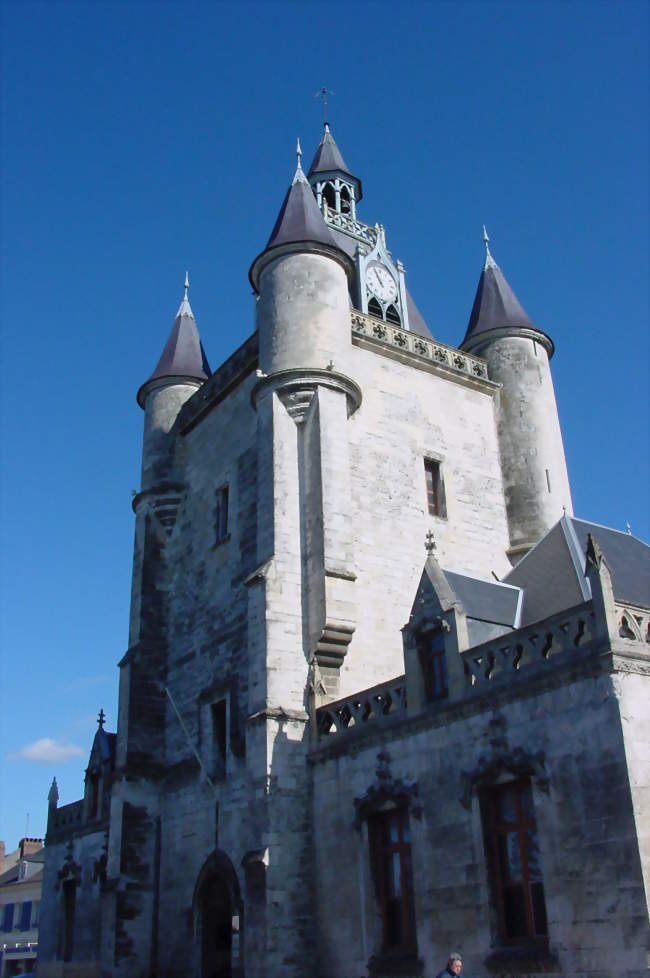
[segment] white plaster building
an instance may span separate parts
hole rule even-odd
[[[349,170],[327,126],[307,176],[299,163],[268,242],[249,270],[257,298],[255,332],[217,371],[210,372],[186,290],[160,361],[137,395],[144,412],[142,483],[133,505],[136,523],[129,647],[122,659],[117,734],[96,733],[83,801],[61,808],[50,798],[39,975],[126,978],[345,978],[437,975],[451,949],[461,947],[469,975],[580,975],[589,978],[647,973],[650,824],[648,766],[648,548],[634,538],[574,518],[549,362],[554,343],[529,319],[488,250],[466,336],[457,349],[437,343],[418,311],[382,225],[361,222],[362,182]]]

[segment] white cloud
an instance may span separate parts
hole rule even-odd
[[[82,748],[46,737],[37,740],[30,744],[26,745],[19,750],[16,756],[37,763],[64,762],[74,757],[82,757],[86,753]]]

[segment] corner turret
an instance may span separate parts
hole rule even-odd
[[[166,344],[156,367],[149,379],[138,389],[137,400],[145,412],[141,492],[148,491],[174,479],[174,452],[170,432],[182,406],[209,377],[211,372],[188,298],[189,281],[186,273],[183,297]]]
[[[509,557],[514,565],[565,513],[572,514],[571,497],[563,445],[549,361],[554,351],[553,340],[533,323],[512,290],[490,252],[487,233],[484,227],[486,257],[461,349],[484,356],[488,363],[490,378],[502,384],[498,410],[497,426],[510,538]]]
[[[266,373],[298,368],[325,369],[332,360],[338,368],[346,358],[350,343],[349,280],[353,273],[353,261],[339,246],[320,212],[301,166],[301,149],[298,141],[296,170],[265,249],[253,262],[249,274],[254,290],[259,294],[257,310],[260,369]]]

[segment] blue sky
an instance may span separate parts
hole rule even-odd
[[[157,362],[180,300],[185,269],[190,272],[192,306],[213,368],[254,328],[247,268],[268,237],[292,173],[297,134],[308,162],[320,138],[323,110],[313,94],[324,84],[334,91],[328,117],[347,163],[363,180],[362,220],[385,224],[390,250],[405,263],[409,287],[437,339],[457,345],[464,334],[483,260],[482,223],[487,224],[494,256],[530,316],[557,343],[553,369],[576,514],[648,537],[648,276],[647,3],[322,3],[5,2],[3,6],[2,277],[2,674],[0,678],[0,837],[12,849],[24,833],[44,834],[49,783],[56,773],[63,804],[81,797],[83,773],[101,705],[115,730],[118,661],[126,649],[133,522],[130,491],[138,487],[142,417],[134,396]]]

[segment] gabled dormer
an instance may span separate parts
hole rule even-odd
[[[83,813],[83,820],[87,823],[107,817],[109,813],[110,792],[115,761],[116,734],[107,732],[104,728],[105,716],[104,711],[100,710],[98,721],[98,729],[95,735],[85,776],[85,783]]]

